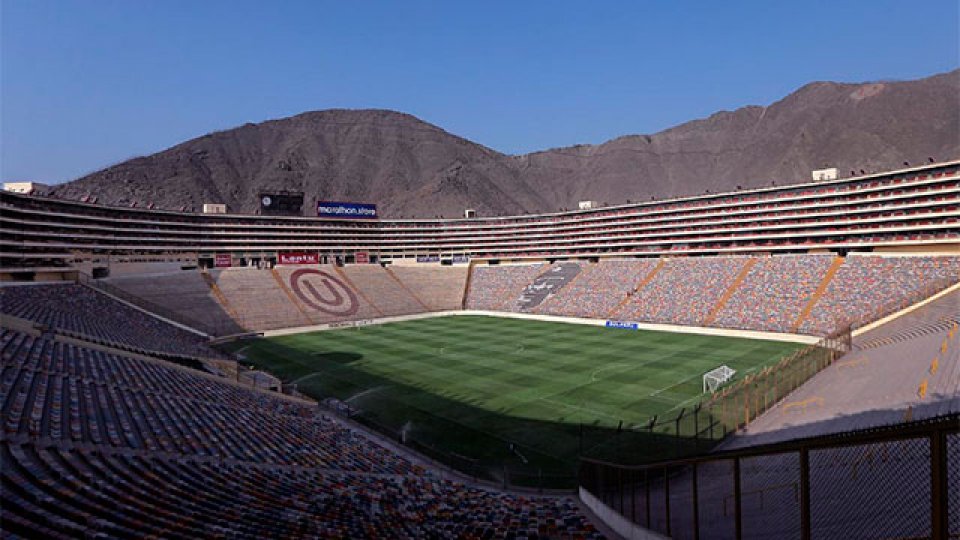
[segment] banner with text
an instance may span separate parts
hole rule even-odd
[[[369,256],[368,252],[355,252],[355,263],[360,264],[365,264],[369,263]]]
[[[317,213],[318,217],[329,218],[363,219],[377,219],[377,213],[376,205],[372,204],[317,201]]]
[[[301,252],[278,252],[278,260],[279,264],[289,265],[310,264],[319,264],[319,256],[317,253]]]
[[[230,253],[217,253],[215,256],[215,265],[217,268],[230,267],[232,266],[232,257]]]
[[[639,328],[638,323],[632,322],[619,321],[615,321],[607,320],[605,326],[609,328],[627,329],[638,330]]]

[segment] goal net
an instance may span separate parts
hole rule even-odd
[[[736,371],[728,366],[724,365],[707,372],[703,377],[703,392],[705,393],[709,392],[713,393],[721,386],[730,380],[735,375]]]

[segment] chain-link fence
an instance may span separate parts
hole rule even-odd
[[[857,538],[956,538],[960,530],[960,414],[925,421],[763,446],[650,465],[624,466],[589,459],[581,462],[580,485],[603,503],[637,525],[678,539],[721,538],[835,539]]]
[[[733,383],[696,404],[669,415],[652,417],[646,424],[621,427],[611,436],[611,430],[586,426],[581,427],[582,455],[590,458],[621,463],[637,464],[695,454],[708,450],[730,433],[744,426],[774,405],[817,373],[831,364],[851,349],[851,331],[846,328],[813,344],[798,350],[773,365]]]

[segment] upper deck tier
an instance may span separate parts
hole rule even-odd
[[[593,209],[544,214],[468,219],[420,219],[340,220],[311,217],[270,217],[253,215],[185,213],[99,205],[3,192],[0,196],[0,248],[4,267],[64,266],[88,256],[182,256],[232,252],[236,257],[273,255],[279,251],[311,251],[326,256],[348,256],[365,251],[383,261],[424,256],[516,259],[614,254],[622,256],[678,253],[691,254],[863,249],[909,245],[936,248],[960,245],[960,160],[870,175],[836,180],[635,203]]]

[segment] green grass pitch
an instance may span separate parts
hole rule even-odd
[[[702,374],[724,363],[737,370],[737,378],[771,364],[800,346],[795,344],[739,338],[616,329],[595,326],[480,316],[451,316],[285,336],[238,344],[249,362],[278,376],[286,382],[295,381],[300,391],[315,398],[336,397],[360,411],[360,420],[403,432],[421,447],[476,460],[478,467],[527,466],[563,475],[570,471],[584,447],[582,423],[594,439],[645,424],[653,415],[668,417],[702,398]]]

